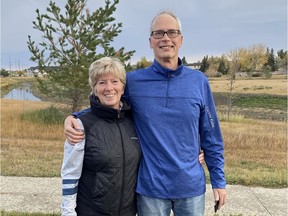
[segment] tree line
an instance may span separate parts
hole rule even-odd
[[[88,95],[91,90],[88,84],[88,68],[92,62],[104,56],[114,56],[120,59],[125,65],[127,72],[136,69],[147,67],[152,63],[144,57],[133,66],[129,62],[136,50],[126,51],[124,47],[116,50],[110,43],[121,33],[122,23],[115,20],[112,14],[116,11],[119,0],[105,0],[104,6],[99,6],[95,11],[91,11],[87,5],[87,0],[67,0],[66,4],[63,9],[59,7],[51,0],[43,14],[36,8],[36,19],[32,24],[33,28],[41,34],[42,38],[41,42],[33,41],[32,37],[28,35],[27,46],[31,54],[31,60],[36,63],[39,70],[42,75],[36,77],[40,91],[56,101],[64,102],[71,105],[71,111],[81,110],[82,106],[87,104]],[[200,70],[205,73],[215,73],[228,74],[232,71],[260,71],[264,69],[268,71],[272,71],[284,65],[287,69],[287,51],[278,51],[275,57],[273,49],[267,49],[262,45],[256,45],[250,48],[242,48],[220,57],[206,56],[202,59]],[[6,71],[2,68],[1,75],[7,75]],[[183,56],[182,60],[184,64],[188,64]]]
[[[281,69],[287,70],[287,51],[281,50],[277,51],[277,55],[275,55],[273,48],[269,49],[269,48],[262,44],[256,44],[258,45],[253,45],[247,48],[239,48],[230,50],[227,54],[224,54],[220,57],[210,57],[206,56],[202,59],[201,64],[199,70],[205,73],[209,76],[217,76],[226,75],[232,72],[232,70],[235,72],[246,72],[248,76],[253,76],[253,73],[259,76],[265,75],[268,78],[272,76],[272,72]]]

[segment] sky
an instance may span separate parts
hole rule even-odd
[[[149,46],[149,36],[150,22],[159,11],[164,10],[169,10],[175,13],[180,19],[182,23],[182,34],[184,38],[183,45],[179,53],[180,58],[185,57],[188,63],[198,62],[202,60],[204,56],[220,56],[229,52],[230,50],[238,48],[247,48],[257,44],[262,44],[275,51],[282,49],[287,50],[287,0],[185,0],[121,0],[114,15],[116,22],[121,22],[123,26],[122,31],[114,41],[113,46],[117,49],[124,47],[126,51],[135,50],[136,52],[131,59],[131,63],[135,63],[143,57],[151,61],[153,60],[153,51]],[[1,68],[8,69],[24,69],[37,65],[30,60],[31,54],[27,46],[28,34],[37,43],[41,42],[41,32],[34,29],[32,22],[36,20],[36,14],[35,10],[39,9],[41,14],[47,13],[46,9],[50,0],[1,0]],[[91,11],[103,5],[104,0],[88,0],[88,4]],[[62,0],[56,0],[56,5],[64,8],[66,1]]]

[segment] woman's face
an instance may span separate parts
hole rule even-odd
[[[111,108],[118,109],[120,108],[120,99],[122,95],[124,92],[124,86],[120,79],[111,74],[106,74],[108,75],[101,75],[98,79],[95,85],[93,90],[95,95],[99,98],[101,104]]]

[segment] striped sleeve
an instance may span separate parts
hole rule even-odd
[[[76,205],[78,186],[79,178],[80,180],[83,164],[84,155],[85,139],[83,141],[76,144],[72,145],[66,140],[64,144],[64,154],[61,172],[62,182],[62,202],[61,206],[62,212],[62,216],[75,216],[77,215],[75,211]],[[83,125],[81,121],[77,119],[82,129],[83,129]]]

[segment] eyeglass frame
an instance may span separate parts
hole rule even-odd
[[[167,31],[160,30],[152,31],[150,35],[151,36],[155,39],[161,39],[163,38],[165,34],[170,38],[175,38],[179,36],[180,34],[181,36],[181,31],[179,30],[171,29]],[[154,33],[162,33],[162,37],[156,38],[158,37],[155,37]],[[174,37],[173,35],[173,37],[169,36],[169,32],[172,33],[176,33],[178,34]]]

